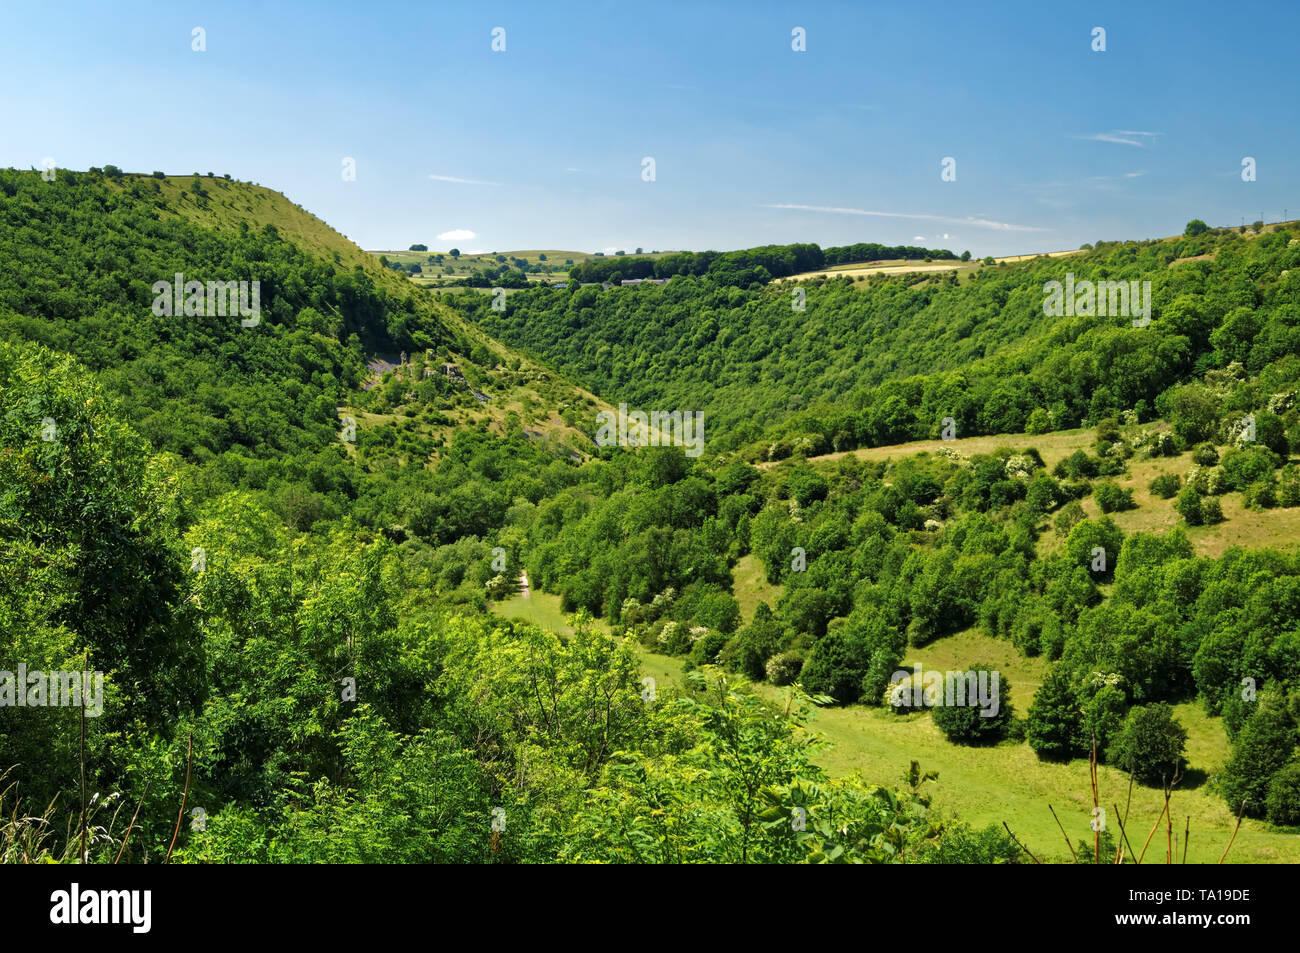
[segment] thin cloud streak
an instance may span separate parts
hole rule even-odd
[[[1143,140],[1151,140],[1163,134],[1156,132],[1125,130],[1114,130],[1109,132],[1070,136],[1072,138],[1087,141],[1095,141],[1129,145],[1139,148],[1145,148],[1148,142]]]
[[[1020,225],[973,217],[956,218],[926,214],[899,213],[859,209],[846,207],[833,207],[786,203],[762,205],[766,208],[782,209],[877,217],[939,222],[956,225],[984,228],[1000,231],[1027,232],[1041,232],[1050,230],[1039,227]]]
[[[428,178],[432,180],[461,184],[491,186],[497,186],[503,183],[497,182],[478,180],[435,174],[429,174]]]

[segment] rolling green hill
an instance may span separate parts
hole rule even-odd
[[[816,453],[940,436],[943,418],[952,417],[958,435],[1065,429],[1133,409],[1144,419],[1154,416],[1162,394],[1236,361],[1280,392],[1300,378],[1292,356],[1300,339],[1300,229],[1278,228],[1256,238],[1225,229],[1192,237],[1139,243],[1108,243],[1066,258],[1043,257],[978,269],[965,280],[925,273],[876,276],[866,280],[820,277],[739,288],[698,278],[675,278],[666,285],[556,292],[536,289],[512,295],[505,311],[493,311],[484,296],[456,296],[461,309],[489,333],[543,360],[609,399],[647,408],[704,410],[718,449],[746,448],[753,459],[799,451]],[[1080,281],[1150,281],[1150,326],[1134,327],[1132,316],[1047,316],[1044,284],[1068,278]]]
[[[563,416],[593,416],[600,403],[522,356],[508,351],[279,193],[251,184],[208,178],[65,172],[50,184],[29,173],[3,172],[0,214],[6,220],[0,245],[7,260],[20,262],[0,288],[0,332],[12,339],[37,340],[101,370],[111,389],[129,396],[134,421],[156,445],[199,461],[266,448],[337,453],[341,414],[352,414],[361,429],[393,415],[405,418],[430,457],[460,429],[482,425],[503,434],[512,420],[569,452],[585,454],[590,444]],[[230,320],[154,316],[152,282],[171,279],[177,271],[200,280],[259,280],[263,321],[252,329]],[[465,383],[415,396],[426,365],[443,379],[442,363],[456,364]],[[420,366],[406,367],[407,383],[380,380],[406,351]],[[295,394],[268,391],[267,383],[274,379],[297,379]]]
[[[0,252],[17,266],[0,275],[0,670],[102,671],[102,713],[86,728],[43,704],[0,722],[0,860],[72,860],[80,777],[93,792],[94,861],[169,859],[177,802],[201,805],[208,821],[181,834],[175,858],[190,862],[709,861],[1015,862],[1025,859],[1000,820],[1055,860],[1047,802],[1077,827],[1088,807],[1079,785],[1094,736],[1108,793],[1133,770],[1144,823],[1172,772],[1195,826],[1197,860],[1243,810],[1242,860],[1292,858],[1288,829],[1300,820],[1300,772],[1296,771],[1300,562],[1291,530],[1300,507],[1295,241],[1285,228],[1252,240],[1223,232],[976,269],[960,280],[923,272],[765,284],[761,277],[816,257],[814,245],[677,259],[701,273],[637,287],[517,290],[500,313],[473,289],[433,297],[273,191],[216,178],[125,175],[110,167],[44,181],[36,173],[0,172]],[[1041,287],[1066,266],[1082,278],[1160,276],[1152,322],[1045,315]],[[703,406],[712,420],[702,456],[671,446],[592,446],[596,412],[614,399],[657,410]],[[903,665],[1002,678],[993,711],[958,702],[905,713],[886,694]],[[217,282],[258,282],[255,307],[216,311]],[[131,842],[103,804],[140,804]],[[844,820],[799,832],[787,823],[793,808]]]

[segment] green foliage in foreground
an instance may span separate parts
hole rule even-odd
[[[204,814],[181,832],[174,862],[899,862],[958,856],[1015,858],[1006,842],[953,825],[957,841],[945,848],[943,824],[918,789],[886,790],[851,779],[832,782],[812,762],[803,700],[784,713],[717,673],[697,676],[685,693],[647,694],[631,646],[582,624],[566,643],[549,632],[435,604],[392,542],[346,522],[321,535],[295,535],[247,493],[231,492],[193,508],[177,493],[167,456],[152,457],[99,389],[71,366],[37,350],[0,345],[0,421],[5,494],[0,499],[0,671],[19,664],[105,671],[109,688],[102,715],[89,717],[84,762],[94,803],[117,804],[115,816],[96,816],[87,859],[159,862],[167,857],[179,800]],[[75,800],[81,764],[75,708],[5,709],[0,749],[21,761],[9,771],[7,797],[25,805],[53,803],[53,817],[42,821],[21,810],[0,833],[6,860],[67,858],[77,842]],[[139,817],[125,846],[122,807],[139,803]],[[41,420],[54,413],[62,423],[55,439],[44,440]]]
[[[14,254],[39,240],[56,249],[0,286],[0,672],[17,666],[105,670],[104,714],[86,719],[91,859],[111,860],[137,803],[141,810],[123,858],[163,860],[182,797],[207,820],[183,827],[172,860],[598,861],[1013,860],[1003,833],[966,831],[930,811],[920,770],[889,790],[826,777],[814,764],[805,705],[884,701],[906,652],[972,629],[1054,662],[1026,720],[973,721],[971,709],[927,715],[959,741],[1028,742],[1045,757],[1069,759],[1097,747],[1134,763],[1172,763],[1132,726],[1159,705],[1198,697],[1234,738],[1233,756],[1213,783],[1230,808],[1283,823],[1294,814],[1300,556],[1232,548],[1219,559],[1196,557],[1188,533],[1124,533],[1111,517],[1089,518],[1080,499],[1128,505],[1116,483],[1132,460],[1200,446],[1179,501],[1204,524],[1222,517],[1216,494],[1241,491],[1248,506],[1300,504],[1300,480],[1285,460],[1297,422],[1291,332],[1294,280],[1276,273],[1296,251],[1270,235],[1249,247],[1213,234],[1173,247],[1103,247],[1080,267],[1140,271],[1173,252],[1218,249],[1216,260],[1169,269],[1179,292],[1147,330],[1093,322],[1056,327],[1047,359],[1035,348],[1032,286],[1048,264],[988,273],[966,297],[941,284],[881,282],[864,294],[829,281],[809,296],[816,341],[801,341],[773,293],[681,278],[633,292],[653,345],[736,403],[738,454],[687,458],[678,448],[606,449],[584,463],[551,448],[512,411],[493,423],[453,426],[436,462],[408,412],[460,412],[474,397],[445,383],[395,376],[360,392],[361,340],[421,343],[447,332],[423,300],[373,292],[267,229],[225,236],[170,222],[143,180],[74,175],[37,192],[35,175],[0,174],[0,214],[21,233]],[[0,828],[6,858],[74,857],[81,762],[74,710],[4,707],[0,747],[22,818]],[[1066,420],[1097,420],[1098,443],[1049,467],[1023,440],[969,457],[947,448],[905,459],[808,464],[802,452],[914,436],[942,405],[965,427],[1049,430]],[[118,257],[144,269],[221,265],[268,281],[261,334],[230,326],[129,321],[147,306],[147,284]],[[487,598],[510,592],[524,568],[532,585],[609,624],[613,639],[583,621],[569,640],[486,615]],[[681,660],[693,673],[684,690],[648,691],[627,637]],[[549,292],[575,333],[597,318],[609,334],[627,332],[596,290]],[[732,573],[751,554],[778,595],[743,619]],[[599,359],[634,382],[674,380],[652,347],[648,363],[621,342]],[[884,320],[853,362],[829,364],[806,347],[856,347],[837,321]],[[731,356],[813,356],[770,388]],[[951,355],[931,347],[935,316],[960,318],[973,299],[979,316]],[[339,401],[375,412],[354,446],[342,447],[333,427]],[[763,705],[741,678],[787,687],[788,708]],[[694,340],[679,352],[655,322],[674,315]],[[813,395],[856,393],[848,409],[806,410]],[[900,381],[911,347],[941,371]],[[75,309],[55,292],[65,274],[82,282]],[[106,220],[101,240],[78,245],[74,232]],[[1169,430],[1139,431],[1154,409],[1169,418]],[[762,472],[744,458],[796,456]],[[576,422],[579,404],[541,408]],[[485,356],[485,342],[438,344]],[[855,366],[880,386],[856,391]],[[774,421],[788,429],[744,447]]]

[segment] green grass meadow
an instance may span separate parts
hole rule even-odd
[[[1042,861],[1070,861],[1069,850],[1049,807],[1054,808],[1072,842],[1091,841],[1092,794],[1087,760],[1077,759],[1064,765],[1041,761],[1025,742],[1008,742],[989,747],[958,746],[947,742],[927,711],[898,715],[883,708],[853,705],[817,709],[808,727],[826,743],[815,759],[834,778],[857,772],[868,782],[896,785],[912,760],[940,774],[932,789],[937,808],[978,827],[1005,822],[1024,845]],[[1237,821],[1207,783],[1230,753],[1221,720],[1206,716],[1198,703],[1176,705],[1177,717],[1187,730],[1188,780],[1174,790],[1171,805],[1180,861],[1184,827],[1190,822],[1187,863],[1218,863]],[[1010,702],[1022,718],[1048,667],[1044,659],[1020,657],[1013,645],[967,630],[908,652],[903,665],[940,670],[964,667],[977,658],[995,666],[1011,684]],[[1246,818],[1235,839],[1226,863],[1300,863],[1300,833],[1280,832]],[[567,637],[573,630],[556,595],[534,591],[528,599],[518,596],[492,606],[500,616],[531,622]],[[1134,852],[1140,852],[1164,806],[1162,792],[1134,784],[1125,828]],[[1129,790],[1128,776],[1103,764],[1098,772],[1100,798],[1110,831],[1120,838],[1115,808],[1123,815]],[[643,671],[662,687],[682,683],[682,660],[638,649]],[[749,562],[735,574],[744,618],[749,619],[759,598],[771,598],[772,592]],[[1144,863],[1165,863],[1166,833],[1164,820],[1146,850]],[[755,690],[778,704],[785,700],[785,690],[760,683]]]

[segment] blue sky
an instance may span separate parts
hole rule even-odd
[[[1173,235],[1193,216],[1220,225],[1300,216],[1300,132],[1294,52],[1300,3],[1074,3],[1057,0],[996,3],[383,3],[312,3],[69,3],[10,6],[0,36],[0,165],[31,168],[49,156],[66,169],[113,163],[130,171],[215,172],[277,188],[367,249],[425,243],[436,250],[737,248],[773,242],[924,244],[983,255],[1074,248],[1086,241]],[[956,159],[956,181],[940,181],[942,158]],[[1244,156],[1257,160],[1257,181],[1241,181]],[[807,52],[791,50],[792,28],[805,28]],[[1091,50],[1095,26],[1106,28],[1106,52]],[[191,50],[194,27],[206,30],[206,52]],[[655,181],[642,181],[642,158],[655,158]],[[341,177],[343,157],[356,159],[356,181]],[[505,28],[505,52],[490,49],[497,26]]]

